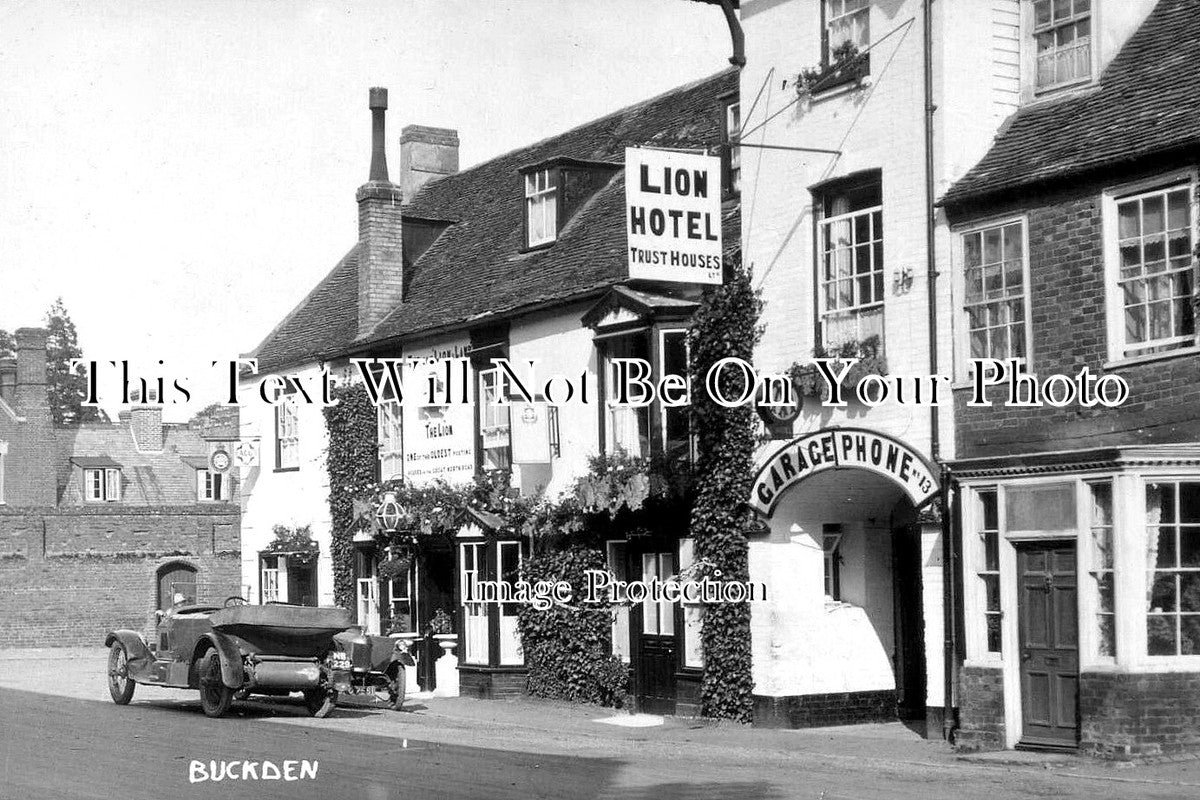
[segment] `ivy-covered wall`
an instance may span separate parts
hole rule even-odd
[[[353,536],[363,523],[354,506],[374,490],[378,471],[377,415],[364,387],[359,384],[340,384],[333,389],[331,397],[339,402],[323,409],[328,435],[328,449],[326,461],[329,479],[329,498],[331,525],[331,555],[333,570],[335,604],[352,609],[355,603],[355,588],[353,576]]]
[[[749,404],[727,409],[715,403],[703,383],[711,366],[730,356],[752,362],[754,347],[761,333],[758,322],[761,303],[751,284],[750,272],[737,263],[724,284],[707,291],[689,334],[692,363],[692,406],[699,443],[691,523],[697,561],[706,563],[711,578],[727,581],[749,581],[747,534],[753,521],[744,503],[751,490],[755,437],[754,410]],[[706,605],[701,638],[705,660],[701,688],[701,713],[706,716],[750,722],[753,710],[751,665],[750,608],[746,603]],[[741,370],[722,370],[721,395],[727,397],[741,396],[745,379]]]

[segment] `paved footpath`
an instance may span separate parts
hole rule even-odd
[[[1146,798],[1200,798],[1200,761],[1121,766],[1084,758],[1008,753],[962,758],[941,741],[926,741],[899,723],[796,730],[770,730],[672,717],[653,727],[622,727],[596,722],[615,714],[607,709],[531,699],[508,701],[412,697],[405,712],[394,712],[355,699],[323,721],[309,718],[293,703],[245,703],[237,716],[251,726],[286,726],[324,735],[340,732],[347,741],[370,741],[396,752],[409,748],[464,747],[480,753],[510,753],[516,758],[576,759],[580,765],[601,761],[618,766],[607,773],[603,796],[723,797],[912,798],[920,800],[942,797],[988,800],[1011,797]],[[105,681],[106,652],[102,647],[0,651],[0,688],[110,704]],[[156,720],[154,709],[188,712],[185,719],[196,720],[197,699],[194,692],[138,686],[132,707]]]

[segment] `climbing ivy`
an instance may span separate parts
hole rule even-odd
[[[696,558],[709,564],[714,578],[725,581],[749,580],[747,534],[753,521],[744,503],[751,490],[755,438],[754,411],[747,403],[731,409],[717,405],[704,385],[709,369],[722,358],[733,357],[752,362],[753,349],[762,333],[758,322],[762,303],[751,284],[751,275],[737,260],[723,285],[707,290],[689,333],[692,368],[693,411],[698,435],[698,457],[695,475],[695,497],[690,520]],[[712,604],[705,607],[701,636],[704,658],[701,694],[702,715],[749,722],[752,714],[750,607],[746,603]],[[729,369],[721,371],[721,396],[734,398],[742,394],[745,378],[741,370]]]
[[[338,403],[323,409],[328,435],[328,446],[326,462],[329,479],[329,501],[331,520],[331,555],[333,570],[335,604],[351,609],[355,601],[355,589],[353,577],[353,537],[365,524],[355,509],[355,500],[368,493],[375,484],[378,452],[376,410],[362,384],[342,384],[334,387],[330,396]]]

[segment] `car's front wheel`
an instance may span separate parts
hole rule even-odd
[[[134,693],[136,683],[128,676],[128,654],[124,645],[120,641],[115,641],[110,648],[108,663],[108,683],[111,696],[115,704],[124,705],[130,702]]]
[[[200,697],[203,711],[209,717],[220,717],[226,714],[232,705],[234,690],[224,684],[221,673],[220,660],[216,650],[208,650],[199,662],[198,673]]]
[[[336,706],[338,695],[336,691],[318,688],[304,692],[305,705],[310,715],[316,718],[323,718],[328,716]]]

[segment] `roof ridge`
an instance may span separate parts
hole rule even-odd
[[[730,66],[706,76],[669,89],[649,98],[621,108],[521,146],[516,147],[457,171],[439,177],[424,184],[414,197],[419,197],[426,187],[445,180],[466,174],[500,160],[514,156],[523,151],[532,150],[554,140],[567,137],[571,134],[633,111],[639,110],[677,94],[697,88],[709,82],[718,80],[737,68]]]

